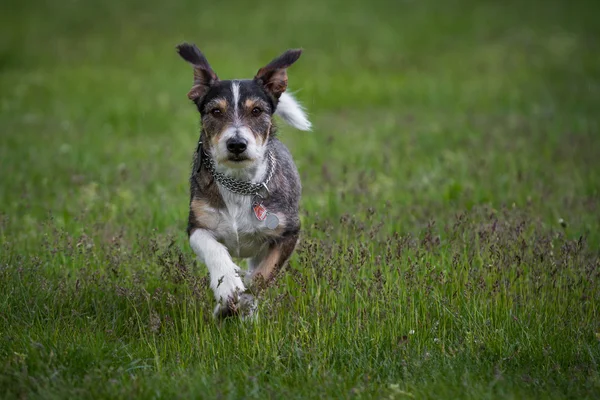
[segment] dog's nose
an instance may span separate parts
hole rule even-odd
[[[246,150],[247,146],[247,141],[244,139],[239,137],[235,137],[230,139],[226,143],[228,151],[234,154],[238,155],[242,153]]]

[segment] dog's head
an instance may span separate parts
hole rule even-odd
[[[281,101],[282,108],[290,99],[309,129],[310,125],[298,104],[287,93],[282,97],[287,87],[287,69],[301,56],[301,50],[289,50],[259,70],[253,80],[220,80],[210,66],[206,58],[195,45],[185,43],[176,47],[180,55],[194,67],[194,83],[187,96],[196,104],[201,115],[203,129],[208,142],[204,145],[216,164],[234,169],[248,168],[262,162],[272,127],[272,117]],[[288,120],[285,115],[281,114],[284,119]]]

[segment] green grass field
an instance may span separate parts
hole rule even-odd
[[[71,0],[62,2],[6,0],[0,9],[0,398],[88,399],[175,398],[375,398],[379,399],[596,398],[600,396],[600,3],[591,1],[477,1],[473,0],[228,2],[91,1]],[[280,136],[292,151],[303,179],[302,242],[286,270],[260,298],[257,320],[214,322],[206,268],[196,262],[186,239],[189,169],[198,134],[198,114],[185,96],[192,83],[191,68],[176,55],[175,45],[183,41],[197,42],[221,78],[251,78],[260,67],[289,47],[304,47],[305,54],[289,71],[289,85],[310,112],[315,131],[306,134],[281,125]]]

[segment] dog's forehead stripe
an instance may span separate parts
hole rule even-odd
[[[239,91],[240,86],[239,82],[234,80],[233,82],[232,80],[232,89],[233,99],[232,103],[233,103],[234,115],[237,119],[239,113],[238,112],[238,108],[240,96],[240,89]]]

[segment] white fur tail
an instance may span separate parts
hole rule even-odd
[[[275,113],[291,126],[304,131],[310,131],[312,127],[311,123],[308,119],[306,114],[303,108],[300,104],[291,94],[285,92],[281,94]]]

